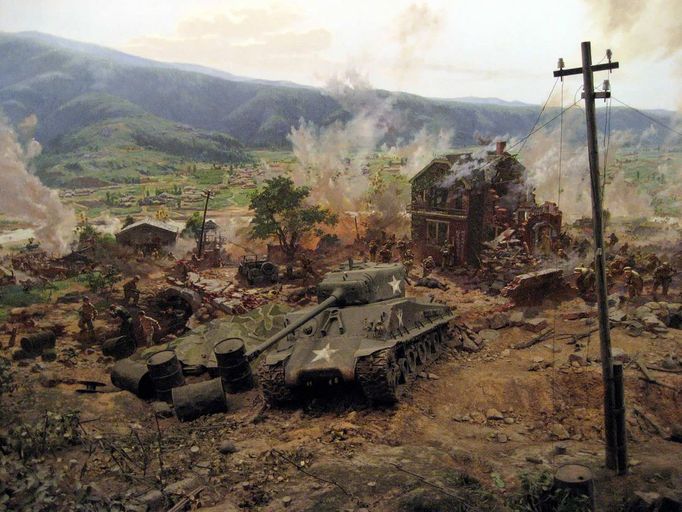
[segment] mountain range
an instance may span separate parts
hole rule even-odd
[[[349,120],[354,113],[345,108],[342,101],[322,89],[287,82],[252,79],[192,64],[164,63],[142,58],[111,49],[34,32],[0,33],[0,108],[15,125],[32,113],[38,118],[35,136],[45,148],[45,162],[52,164],[68,153],[74,160],[88,153],[83,146],[107,146],[107,138],[100,135],[114,132],[119,136],[111,138],[115,143],[135,145],[186,158],[208,161],[237,162],[248,160],[247,148],[287,148],[290,129],[304,120],[323,126]],[[383,142],[409,141],[421,130],[453,130],[452,147],[474,144],[474,134],[518,136],[526,135],[537,119],[540,106],[489,98],[432,99],[406,93],[376,90],[371,92],[379,101],[389,100],[394,116],[400,122],[391,126]],[[642,134],[652,123],[631,110],[613,108],[612,128]],[[653,110],[648,115],[667,123],[673,113]]]

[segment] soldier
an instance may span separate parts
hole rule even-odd
[[[81,333],[86,330],[92,338],[94,335],[94,329],[93,322],[97,317],[97,311],[90,301],[89,297],[83,295],[82,301],[82,305],[79,314],[79,326]]]
[[[396,247],[398,251],[402,261],[403,257],[403,256],[406,250],[408,250],[408,245],[405,239],[401,239],[397,242]]]
[[[379,252],[379,258],[382,263],[390,263],[392,258],[392,244],[387,240],[384,244]]]
[[[318,279],[319,275],[313,267],[313,260],[309,256],[305,255],[301,255],[300,260],[302,268],[302,272],[305,278],[308,275]]]
[[[119,336],[131,336],[133,323],[131,315],[127,309],[120,306],[112,305],[110,307],[110,313],[113,318],[118,318],[121,322],[119,329]]]
[[[628,294],[631,299],[641,296],[643,289],[643,280],[639,273],[629,266],[624,268],[625,282],[627,288]]]
[[[672,279],[675,272],[672,266],[667,262],[662,262],[654,271],[653,275],[654,281],[653,279],[652,293],[655,295],[660,285],[662,288],[662,295],[667,296]]]
[[[411,250],[408,247],[401,255],[401,261],[405,268],[408,275],[414,265],[414,256]]]
[[[617,236],[613,231],[609,236],[608,239],[608,246],[611,247],[615,246],[618,242],[619,240]]]
[[[376,262],[376,258],[378,249],[378,243],[376,240],[372,239],[369,243],[368,250],[369,248],[370,261],[375,262]]]
[[[569,259],[569,258],[564,249],[560,247],[559,247],[557,251],[557,256],[561,259],[565,261]]]
[[[444,270],[450,266],[450,256],[451,252],[450,250],[450,246],[446,240],[441,248],[440,252],[441,256],[441,269]]]
[[[646,261],[645,268],[647,272],[652,273],[661,265],[661,261],[655,253],[652,253],[647,256]]]
[[[576,285],[580,294],[584,296],[594,292],[596,279],[594,269],[587,267],[578,267],[574,269],[574,275],[576,275]]]
[[[426,277],[434,270],[436,266],[432,256],[428,256],[422,260],[422,277]]]
[[[137,275],[128,281],[123,285],[124,302],[127,306],[132,300],[132,305],[137,306],[139,300],[140,294],[139,290],[136,288],[141,276]]]
[[[160,325],[156,320],[149,316],[147,316],[144,310],[139,310],[138,315],[139,335],[138,340],[143,342],[147,346],[153,346],[154,342],[154,335],[161,331]]]
[[[623,244],[619,250],[619,254],[627,257],[629,252],[629,245],[627,242]]]

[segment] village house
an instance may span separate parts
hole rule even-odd
[[[159,250],[164,247],[174,244],[177,238],[179,230],[176,226],[154,219],[145,219],[129,225],[116,234],[116,238],[119,244],[131,246],[147,254]]]
[[[451,265],[479,265],[478,256],[484,242],[489,241],[511,228],[531,252],[553,243],[561,233],[561,213],[553,203],[537,204],[533,193],[526,183],[526,169],[516,158],[505,150],[506,142],[497,142],[495,150],[444,155],[433,160],[411,179],[411,202],[409,210],[412,218],[411,230],[417,258],[432,256],[437,262],[441,261],[441,250],[446,244],[449,248]]]

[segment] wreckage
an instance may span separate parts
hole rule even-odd
[[[328,273],[317,287],[318,305],[286,315],[286,327],[246,354],[250,360],[279,342],[275,350],[268,354],[261,369],[261,381],[265,400],[274,405],[293,401],[301,390],[321,386],[358,383],[370,403],[390,404],[398,401],[403,390],[426,367],[440,356],[449,337],[453,314],[448,306],[405,297],[406,272],[402,264],[355,264],[351,260],[340,269]]]

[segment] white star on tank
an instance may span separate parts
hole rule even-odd
[[[338,351],[337,349],[331,349],[329,343],[322,349],[320,350],[313,350],[315,356],[311,362],[314,362],[323,360],[329,362],[332,355]]]
[[[396,279],[395,275],[392,275],[392,280],[388,283],[392,288],[394,294],[400,294],[400,286],[402,281],[398,279]]]

